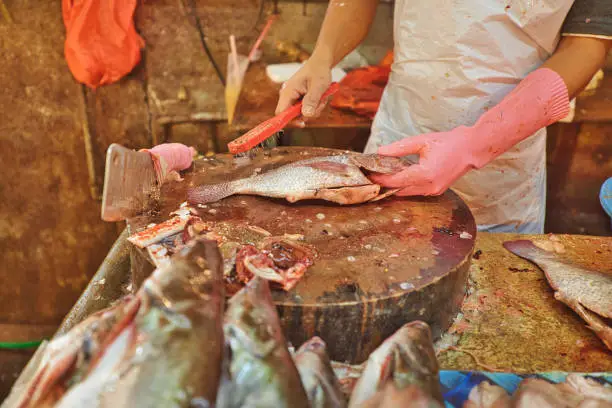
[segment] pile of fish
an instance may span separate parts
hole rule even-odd
[[[563,251],[563,245],[555,241],[534,242],[527,240],[506,241],[503,246],[514,254],[532,262],[543,270],[550,285],[555,292],[554,297],[571,308],[587,323],[589,328],[601,339],[608,349],[612,350],[612,329],[608,324],[612,316],[612,276],[598,271],[590,270],[569,263],[559,258],[558,253]]]
[[[16,385],[3,407],[114,407],[344,407],[347,401],[334,374],[324,341],[315,337],[301,346],[292,357],[280,326],[280,322],[266,279],[255,278],[229,300],[226,311],[224,305],[221,255],[214,241],[198,239],[186,245],[150,276],[135,295],[123,298],[110,307],[91,316],[63,335],[44,345],[37,358],[37,364],[27,382]],[[436,398],[440,398],[436,363],[428,327],[424,323],[416,322],[407,325],[385,343],[384,347],[374,355],[368,369],[355,389],[356,400],[349,406],[358,406],[375,401],[382,386],[392,383],[397,391],[412,384],[433,391]]]
[[[368,173],[387,174],[395,173],[405,168],[409,163],[400,158],[354,153],[313,158],[299,161],[282,166],[276,169],[249,177],[217,184],[199,186],[189,191],[188,201],[194,204],[208,204],[236,194],[261,196],[275,198],[283,198],[292,203],[302,200],[323,200],[343,205],[356,204],[380,200],[393,194],[400,189],[392,189],[384,191],[380,185],[374,183],[367,177]]]
[[[234,294],[247,283],[256,276],[263,278],[285,290],[291,290],[314,262],[317,254],[314,248],[301,241],[305,238],[301,235],[289,234],[281,236],[273,236],[267,231],[259,227],[248,225],[233,225],[222,222],[204,222],[197,214],[196,210],[185,205],[171,214],[172,218],[159,224],[155,224],[131,235],[127,240],[138,247],[146,250],[156,266],[166,264],[172,255],[196,238],[201,237],[215,241],[219,246],[223,260],[223,274],[228,294]]]
[[[58,407],[62,408],[187,407],[275,407],[312,408],[443,407],[438,367],[428,324],[418,321],[407,323],[385,341],[371,354],[354,386],[343,390],[341,381],[336,376],[322,339],[313,337],[292,354],[283,333],[267,280],[255,277],[225,304],[221,255],[215,241],[195,239],[183,247],[149,277],[135,295],[123,298],[110,307],[91,316],[65,334],[40,347],[25,379],[15,385],[3,408]],[[473,389],[464,407],[609,407],[612,403],[612,390],[586,378],[569,376],[566,383],[555,385],[532,379],[525,380],[512,398],[500,387],[483,383]]]

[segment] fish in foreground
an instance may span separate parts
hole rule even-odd
[[[584,320],[588,323],[588,327],[599,337],[608,348],[612,351],[612,328],[608,326],[605,319],[612,319],[612,276],[596,271],[589,270],[564,261],[554,252],[543,249],[535,245],[532,241],[526,240],[504,242],[503,246],[508,250],[516,255],[532,262],[543,270],[550,285],[555,292],[554,297],[571,308]]]
[[[311,408],[341,408],[347,406],[340,384],[332,369],[331,362],[326,350],[326,345],[323,340],[318,337],[313,337],[301,346],[293,357],[309,401]]]
[[[188,201],[197,204],[204,204],[217,201],[235,194],[254,195],[276,198],[284,198],[290,202],[311,199],[320,199],[344,205],[361,203],[379,200],[395,193],[399,189],[392,189],[381,193],[381,186],[373,183],[361,170],[382,174],[396,173],[409,164],[398,158],[354,153],[332,156],[318,157],[291,163],[255,176],[213,185],[204,185],[191,189],[188,194]]]
[[[224,326],[225,338],[229,348],[229,357],[224,365],[224,370],[216,406],[220,408],[233,407],[248,407],[309,408],[309,403],[297,369],[286,346],[286,341],[280,327],[280,323],[267,281],[256,277],[229,300]]]
[[[472,389],[469,394],[468,399],[464,403],[463,408],[511,408],[511,399],[507,392],[501,386],[493,385],[487,381],[483,381]]]
[[[95,313],[74,327],[70,331],[48,343],[43,351],[37,367],[28,383],[21,387],[15,387],[3,405],[3,408],[14,407],[52,407],[64,394],[67,388],[77,381],[89,371],[94,357],[110,342],[114,340],[122,329],[133,319],[140,305],[139,299],[131,296],[127,296],[110,307]]]
[[[360,408],[421,408],[445,408],[440,402],[427,394],[416,385],[410,385],[402,389],[398,388],[394,383],[389,382],[371,398],[360,405]]]
[[[570,374],[564,383],[554,384],[542,379],[530,378],[524,380],[520,383],[519,387],[512,397],[512,408],[519,408],[612,408],[612,389],[604,386],[591,379],[575,374]]]
[[[439,380],[439,369],[433,345],[430,327],[422,321],[413,321],[405,325],[388,338],[369,356],[364,370],[352,393],[349,404],[350,408],[359,407],[372,398],[389,383],[394,385],[400,391],[412,385],[416,386],[425,395],[441,404],[443,402]]]
[[[44,405],[31,400],[29,405],[20,406],[65,408],[88,407],[111,407],[116,408],[140,406],[153,407],[173,407],[214,406],[221,370],[223,343],[222,321],[224,300],[222,277],[222,261],[215,242],[197,240],[187,245],[148,278],[135,296],[138,301],[137,312],[125,313],[129,318],[119,320],[109,332],[117,334],[107,336],[101,347],[89,348],[88,342],[82,341],[77,346],[88,350],[88,365],[79,370],[80,374],[73,382],[66,383],[61,376],[54,375],[55,383],[52,387],[46,386],[49,404]],[[66,335],[74,337],[74,328]],[[71,339],[78,342],[80,337]]]

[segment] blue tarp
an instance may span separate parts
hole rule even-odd
[[[526,378],[540,378],[555,383],[563,382],[569,373],[559,372],[552,372],[533,374],[524,374],[520,375],[509,373],[474,372],[464,371],[452,371],[444,370],[440,372],[440,380],[446,408],[461,408],[466,400],[471,390],[483,381],[487,381],[493,385],[497,385],[505,389],[509,394],[513,394],[522,380]],[[579,374],[596,380],[602,383],[612,385],[612,373],[591,373],[583,374]]]

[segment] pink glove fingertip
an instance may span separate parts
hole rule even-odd
[[[195,152],[195,149],[180,143],[165,143],[156,146],[148,150],[150,153],[157,154],[166,161],[169,171],[178,171],[183,170],[191,166]]]

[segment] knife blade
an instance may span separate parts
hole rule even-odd
[[[135,215],[150,207],[159,193],[160,186],[157,179],[151,154],[147,152],[139,152],[114,143],[107,149],[101,216],[104,221],[120,221]]]

